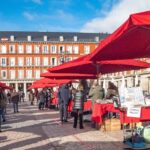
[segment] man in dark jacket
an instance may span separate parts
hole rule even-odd
[[[69,102],[71,98],[71,94],[68,84],[65,84],[59,88],[58,91],[59,106],[60,114],[60,119],[63,123],[63,121],[66,122],[67,122],[67,109]]]

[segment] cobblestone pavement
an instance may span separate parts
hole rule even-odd
[[[122,131],[114,132],[101,132],[90,127],[90,123],[84,122],[85,129],[76,129],[72,128],[72,118],[69,119],[69,122],[62,124],[59,121],[58,115],[58,111],[54,110],[49,110],[39,111],[36,105],[32,106],[29,105],[25,102],[20,104],[20,112],[16,114],[13,113],[11,105],[8,106],[7,115],[7,122],[2,125],[2,131],[0,134],[0,149],[3,150],[123,150],[122,143]]]

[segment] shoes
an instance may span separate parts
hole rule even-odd
[[[84,129],[83,125],[82,127],[81,125],[80,129]]]
[[[3,122],[6,122],[5,118],[4,120],[3,118]]]
[[[76,126],[73,126],[73,128],[76,128]]]
[[[69,122],[66,120],[64,120],[64,122]]]

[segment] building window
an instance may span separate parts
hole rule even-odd
[[[48,45],[44,45],[42,48],[42,53],[47,54],[48,54]]]
[[[63,36],[60,36],[59,38],[60,42],[63,42],[64,40]]]
[[[77,42],[77,36],[74,36],[74,42]]]
[[[26,70],[26,78],[28,79],[32,79],[32,70]]]
[[[68,62],[72,60],[72,57],[66,57],[66,61],[64,62]]]
[[[24,49],[23,45],[18,45],[18,53],[20,54],[24,53]]]
[[[9,48],[9,52],[13,54],[14,52],[15,54],[15,45],[10,45]]]
[[[44,57],[43,60],[43,66],[48,66],[49,65],[48,61],[48,57]]]
[[[40,45],[35,45],[34,48],[34,53],[38,54],[39,52],[40,54]]]
[[[57,52],[57,46],[56,45],[52,45],[51,48],[51,52],[52,54],[56,54]]]
[[[27,57],[26,60],[26,64],[27,66],[31,66],[32,64],[32,57]]]
[[[46,43],[47,39],[47,37],[48,36],[44,35],[43,39]]]
[[[1,58],[1,66],[6,66],[7,64],[7,58]]]
[[[29,41],[30,43],[31,39],[31,36],[29,36],[31,35],[27,36],[27,41]]]
[[[36,66],[40,66],[40,57],[35,57],[34,60],[34,65]]]
[[[57,58],[53,57],[51,59],[51,66],[57,66]]]
[[[23,79],[24,77],[24,70],[18,70],[18,79]]]
[[[90,52],[90,46],[84,46],[84,52],[85,54],[89,54]]]
[[[65,63],[65,58],[64,57],[60,57],[59,59],[58,57],[58,65]]]
[[[59,46],[59,54],[64,54],[64,46]]]
[[[96,43],[97,42],[99,42],[99,37],[97,35],[95,38]]]
[[[30,53],[31,55],[32,51],[32,45],[27,45],[26,48],[26,53]]]
[[[35,78],[38,79],[40,78],[40,70],[35,70]]]
[[[10,79],[15,79],[16,78],[15,71],[16,70],[10,70],[9,75]]]
[[[19,57],[18,60],[18,66],[24,66],[24,58],[23,57]]]
[[[7,77],[7,71],[6,70],[2,70],[1,73],[1,77],[2,79],[6,79]]]
[[[13,56],[11,59],[10,57],[9,65],[11,66],[15,66],[15,58]]]
[[[73,46],[73,52],[74,54],[78,54],[79,52],[79,47],[77,46]]]
[[[66,51],[67,54],[72,54],[72,46],[67,46]]]
[[[12,41],[14,41],[14,36],[12,34],[10,37],[10,41],[14,42]]]
[[[2,45],[1,48],[1,52],[2,54],[6,54],[7,53],[7,49],[6,45]]]

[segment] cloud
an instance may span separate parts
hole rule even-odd
[[[42,0],[33,0],[31,1],[37,4],[42,4]]]
[[[99,17],[93,18],[93,19],[88,21],[88,22],[84,24],[80,31],[83,32],[106,32],[111,33],[128,18],[130,14],[139,12],[144,11],[146,11],[150,9],[150,1],[148,0],[143,0],[139,1],[135,0],[120,0],[120,2],[113,7],[110,11],[106,12],[104,11],[106,15],[103,17]]]
[[[74,20],[74,16],[72,14],[64,12],[63,10],[57,10],[56,15],[59,19],[71,21],[72,20]]]
[[[35,16],[32,14],[26,11],[22,13],[24,14],[23,15],[27,20],[32,21],[35,19]]]

